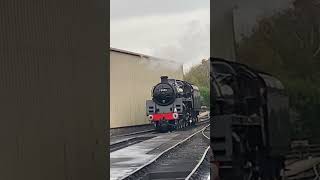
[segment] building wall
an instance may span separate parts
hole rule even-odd
[[[160,76],[165,75],[169,76],[169,78],[183,79],[183,70],[182,65],[163,60],[160,60],[147,57],[143,57],[136,55],[128,54],[115,51],[111,51],[110,54],[110,128],[130,126],[137,125],[148,124],[149,122],[146,116],[145,107],[146,100],[151,98],[151,88],[155,85],[160,82]]]

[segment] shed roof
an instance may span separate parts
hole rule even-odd
[[[177,64],[182,65],[184,64],[175,61],[161,58],[156,57],[143,54],[134,52],[121,49],[115,48],[110,47],[110,51],[112,51],[126,54],[130,55],[137,56],[148,59],[164,61],[173,63]]]

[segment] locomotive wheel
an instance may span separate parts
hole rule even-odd
[[[173,125],[169,125],[168,127],[168,131],[171,132],[175,130],[175,126]]]
[[[191,125],[190,120],[192,121],[192,117],[188,112],[188,117],[186,121],[187,126],[190,126]]]
[[[175,122],[173,126],[173,129],[176,130],[178,129],[178,120],[175,120]]]
[[[180,120],[177,120],[177,129],[181,129],[181,124]]]
[[[180,129],[180,120],[177,120],[177,129]]]
[[[193,118],[192,126],[193,125],[194,126],[196,124],[197,120],[197,118]]]

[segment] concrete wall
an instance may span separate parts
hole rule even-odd
[[[155,85],[160,82],[160,76],[165,75],[169,76],[169,78],[183,79],[183,70],[182,65],[164,60],[155,59],[151,57],[141,56],[137,54],[132,54],[111,50],[110,53],[110,128],[138,125],[150,123],[146,117],[145,106],[146,100],[151,98],[151,88]]]

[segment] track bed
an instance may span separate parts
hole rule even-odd
[[[202,160],[203,155],[209,145],[209,141],[205,138],[201,132],[199,132],[188,140],[168,152],[160,157],[154,162],[138,171],[125,179],[149,180],[154,179],[184,179],[188,177],[188,176],[193,170],[197,165],[200,160]],[[205,179],[208,177],[210,170],[209,163],[206,163],[208,166],[203,165],[202,169],[198,169],[198,177],[203,177],[199,179]]]

